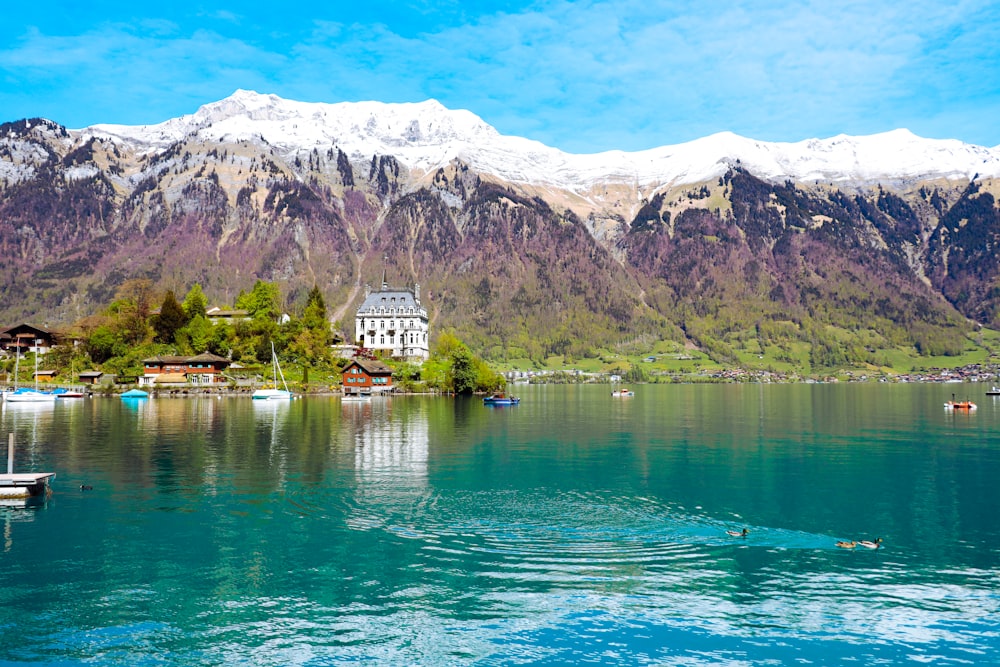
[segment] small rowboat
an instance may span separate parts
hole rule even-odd
[[[520,401],[520,397],[510,396],[503,393],[497,393],[499,394],[494,394],[483,399],[484,405],[499,406],[517,405]]]

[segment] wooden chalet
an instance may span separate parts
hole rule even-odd
[[[392,381],[392,369],[381,361],[364,359],[353,359],[344,369],[342,375],[342,383],[344,395],[354,395],[391,392],[393,388]]]
[[[95,370],[91,371],[85,371],[78,374],[79,381],[83,384],[94,385],[105,383],[114,383],[114,374],[106,374],[101,371]]]
[[[223,373],[230,366],[231,360],[206,352],[192,357],[164,355],[143,360],[144,368],[144,375],[138,379],[140,385],[166,384],[177,384],[210,385],[228,382]]]
[[[58,343],[58,334],[47,329],[26,323],[22,323],[0,331],[0,348],[11,354],[19,354],[24,355],[30,352],[43,355]]]

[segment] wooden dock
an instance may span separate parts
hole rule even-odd
[[[50,480],[55,477],[57,473],[48,472],[44,473],[16,473],[0,474],[0,498],[24,498],[42,495],[47,492]]]
[[[9,433],[8,444],[7,474],[0,474],[0,499],[14,499],[27,498],[45,495],[50,492],[49,483],[57,474],[53,472],[37,473],[13,473],[15,448],[14,433]]]

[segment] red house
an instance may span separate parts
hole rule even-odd
[[[354,359],[343,370],[342,376],[343,394],[352,395],[391,392],[393,388],[392,381],[392,369],[381,361],[364,359]]]
[[[140,385],[164,384],[166,383],[208,385],[227,382],[222,372],[232,363],[228,359],[206,352],[193,357],[177,356],[159,356],[143,360],[144,368],[144,374],[139,380]]]

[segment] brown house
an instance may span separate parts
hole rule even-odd
[[[344,369],[342,375],[343,394],[352,395],[391,392],[393,388],[392,381],[392,369],[381,361],[362,359],[354,359]]]
[[[24,355],[29,352],[34,352],[41,355],[46,353],[51,347],[57,344],[57,334],[47,329],[26,323],[22,323],[0,331],[0,348],[11,353]]]
[[[84,384],[96,385],[106,381],[114,382],[114,374],[106,374],[101,371],[94,370],[92,371],[85,371],[78,374],[79,381]]]
[[[139,378],[139,385],[165,384],[185,384],[208,385],[227,382],[222,373],[228,368],[231,363],[228,359],[206,352],[193,357],[164,355],[143,360],[144,368],[144,375]]]

